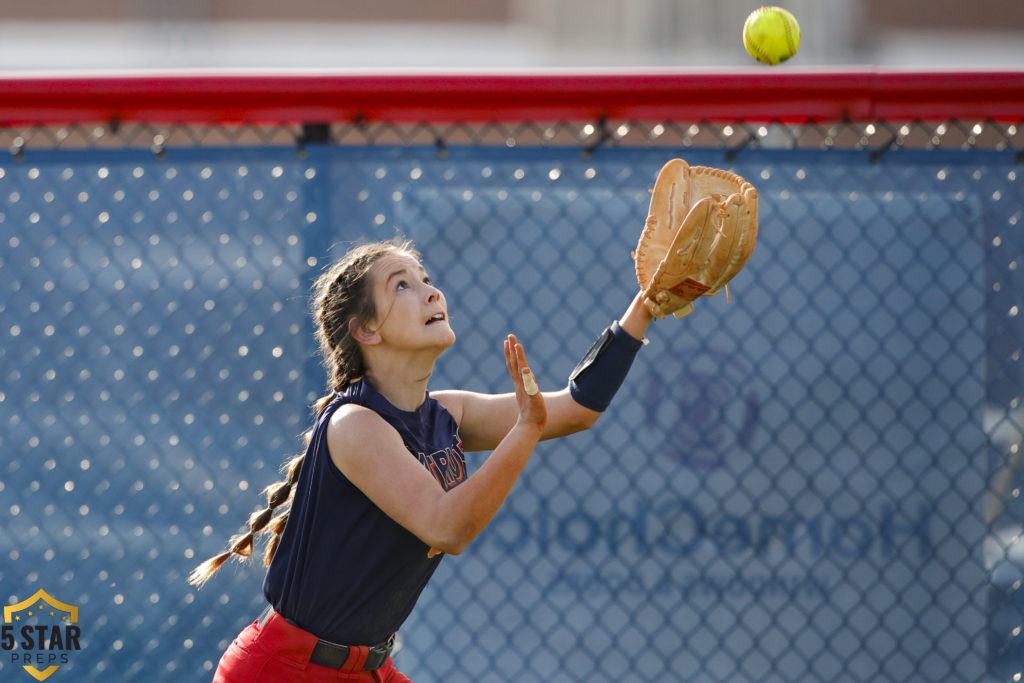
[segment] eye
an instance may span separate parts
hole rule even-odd
[[[406,280],[399,280],[395,287],[396,291],[400,291],[408,288],[410,286]]]
[[[430,277],[426,275],[423,279],[423,282],[428,285],[433,285],[433,283]]]

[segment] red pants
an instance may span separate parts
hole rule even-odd
[[[410,679],[395,669],[391,657],[376,671],[361,671],[361,661],[365,661],[365,651],[362,657],[350,658],[350,664],[338,670],[310,662],[310,657],[318,641],[316,636],[288,622],[276,612],[261,626],[257,621],[245,628],[222,655],[212,683],[278,683],[336,681],[358,681],[382,683],[411,683]]]

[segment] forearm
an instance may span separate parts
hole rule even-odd
[[[542,433],[540,426],[517,422],[478,470],[463,483],[445,493],[440,499],[439,518],[445,520],[448,529],[444,543],[436,546],[439,550],[452,554],[458,554],[489,524],[507,497],[530,457]]]
[[[615,322],[603,331],[569,376],[569,390],[572,400],[587,409],[601,413],[606,410],[628,373],[636,354],[646,341],[644,336],[652,318],[639,293],[633,300],[620,320]]]

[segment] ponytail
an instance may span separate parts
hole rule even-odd
[[[336,395],[366,372],[360,347],[349,331],[349,320],[370,320],[376,315],[372,293],[370,271],[375,262],[383,256],[398,253],[420,259],[411,242],[397,239],[365,244],[354,248],[319,276],[313,286],[312,309],[315,336],[328,374],[328,393],[313,405],[313,413],[318,416]],[[257,534],[267,535],[263,564],[269,566],[278,546],[287,522],[296,484],[304,457],[303,453],[291,458],[284,466],[285,479],[266,488],[263,493],[267,498],[267,507],[252,514],[248,521],[248,530],[231,538],[226,550],[198,565],[189,575],[187,583],[200,588],[233,556],[240,561],[252,557]],[[304,435],[307,449],[312,435],[311,429]]]

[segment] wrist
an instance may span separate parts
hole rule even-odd
[[[545,426],[543,423],[538,423],[534,421],[525,420],[520,416],[514,425],[510,433],[514,432],[518,436],[538,442]]]
[[[654,317],[643,301],[643,296],[642,292],[638,292],[621,318],[618,322],[620,327],[631,336],[638,340],[643,340],[645,334]]]

